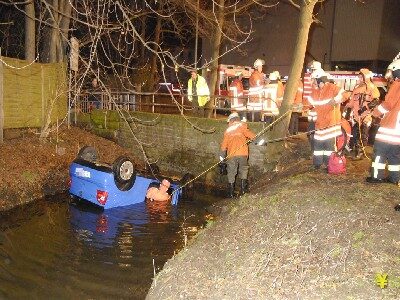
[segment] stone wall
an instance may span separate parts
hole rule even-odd
[[[106,137],[114,137],[120,145],[132,149],[134,155],[140,162],[144,160],[143,149],[151,161],[156,163],[162,173],[167,173],[179,176],[189,172],[196,176],[204,171],[209,170],[198,180],[207,186],[222,185],[226,184],[227,180],[226,176],[220,176],[218,167],[207,170],[218,162],[220,145],[224,131],[227,127],[226,118],[221,119],[187,118],[192,124],[180,115],[169,115],[134,112],[125,115],[126,121],[121,120],[116,112],[94,111],[90,121],[95,132]],[[265,146],[258,146],[250,144],[250,167],[249,180],[253,181],[262,174],[273,169],[280,152],[277,144]],[[250,129],[255,133],[262,131],[265,126],[263,123],[248,123]],[[268,140],[269,131],[261,137]],[[117,118],[119,122],[119,129],[115,126]]]

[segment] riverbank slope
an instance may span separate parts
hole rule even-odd
[[[81,147],[87,145],[94,146],[98,152],[101,161],[112,162],[121,155],[131,156],[129,151],[121,147],[114,142],[100,137],[77,127],[63,128],[51,132],[50,137],[40,141],[38,133],[32,130],[21,130],[7,133],[4,143],[0,145],[0,211],[8,210],[12,208],[52,194],[60,193],[68,189],[69,177],[68,171],[70,163],[74,160]]]
[[[367,159],[356,161],[348,160],[348,175],[335,176],[311,169],[309,160],[288,163],[275,173],[275,178],[267,176],[259,181],[248,195],[231,201],[227,209],[223,209],[220,217],[197,235],[187,247],[166,263],[162,271],[155,277],[147,299],[400,299],[400,213],[392,209],[400,200],[400,187],[390,184],[371,185],[364,182],[368,174],[370,163]],[[298,140],[299,145],[305,141]]]

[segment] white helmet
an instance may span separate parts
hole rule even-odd
[[[328,77],[328,74],[322,69],[318,69],[314,70],[311,74],[311,78],[316,79],[323,77]]]
[[[313,70],[323,69],[322,68],[322,66],[320,62],[316,61],[312,61],[311,66],[310,64],[310,69]]]
[[[360,69],[360,74],[363,75],[366,80],[367,80],[373,77],[373,73],[368,69],[367,68],[364,68]]]
[[[227,119],[227,122],[229,122],[233,119],[237,119],[236,118],[240,120],[239,114],[236,112],[234,112],[230,114]]]
[[[281,78],[280,73],[279,71],[274,71],[274,72],[276,75],[279,80]]]
[[[276,72],[278,71],[275,71],[269,74],[269,80],[273,81],[278,80],[278,77]]]
[[[392,78],[400,78],[400,59],[396,59],[387,67],[387,71],[385,75],[385,78],[388,80]]]
[[[263,66],[265,63],[265,61],[261,59],[256,59],[254,63],[254,68],[257,68],[259,66]]]

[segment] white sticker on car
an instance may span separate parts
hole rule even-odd
[[[76,168],[75,172],[77,176],[86,178],[90,178],[91,176],[90,172],[85,170],[82,168]]]

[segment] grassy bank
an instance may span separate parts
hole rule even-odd
[[[349,161],[348,175],[334,176],[310,169],[310,161],[303,161],[296,164],[288,163],[276,176],[260,180],[249,195],[233,201],[217,221],[198,234],[189,247],[182,251],[169,261],[155,278],[147,299],[400,299],[400,213],[392,209],[400,199],[400,188],[391,184],[369,185],[364,182],[364,177],[368,174],[369,160]]]

